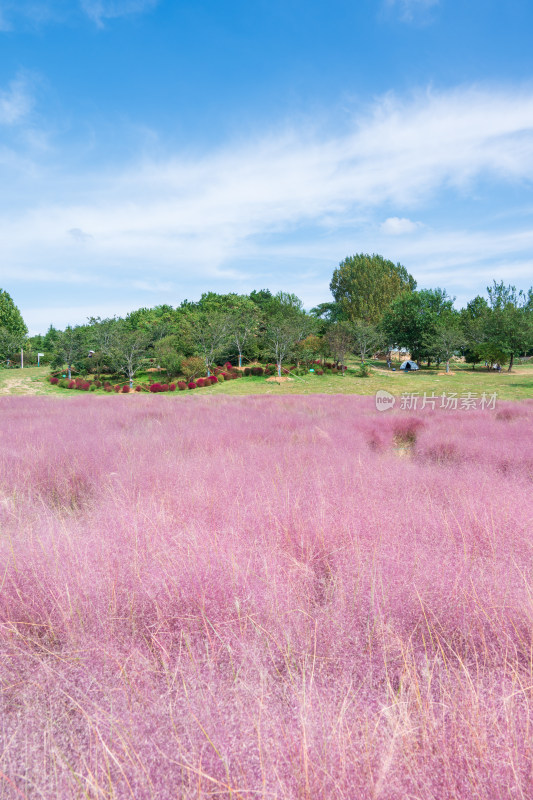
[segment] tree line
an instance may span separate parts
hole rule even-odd
[[[384,353],[401,348],[409,352],[413,361],[448,365],[452,355],[461,355],[474,367],[482,362],[489,367],[506,364],[511,371],[515,357],[533,353],[533,288],[525,291],[495,280],[484,295],[473,298],[460,311],[453,306],[454,298],[441,288],[417,290],[416,282],[404,267],[378,255],[358,254],[346,258],[334,271],[330,285],[333,300],[306,311],[301,300],[294,294],[261,290],[246,294],[205,292],[197,302],[185,300],[177,307],[166,305],[139,309],[122,318],[90,318],[85,325],[69,326],[62,331],[50,326],[46,334],[28,338],[26,324],[8,293],[0,289],[0,356],[3,364],[15,357],[22,346],[29,357],[41,351],[52,366],[84,371],[121,373],[132,383],[135,374],[144,368],[149,357],[170,374],[193,372],[210,374],[219,359],[233,359],[239,366],[257,359],[273,361],[281,375],[282,364],[292,360],[308,366],[315,359],[331,358],[340,366],[354,353],[363,362],[378,351]]]

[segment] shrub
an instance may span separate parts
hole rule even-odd
[[[187,385],[187,388],[190,390],[196,389],[197,385],[194,381],[190,381]]]
[[[231,370],[233,367],[234,366],[230,363],[232,362],[227,361],[224,365],[227,370]]]
[[[320,369],[315,369],[315,374],[318,375],[322,375],[324,374],[324,370]]]
[[[130,386],[128,385],[124,385],[122,389],[122,393],[129,393],[130,391]]]
[[[369,364],[365,362],[362,362],[359,368],[355,374],[359,377],[369,377],[371,374],[371,368]]]
[[[218,378],[214,375],[209,376],[209,380],[212,386],[218,382]]]
[[[173,392],[176,390],[176,383],[171,383],[169,386],[169,390]]]
[[[221,383],[225,381],[224,375],[223,374],[219,374],[217,377],[217,381]]]
[[[75,380],[70,380],[68,383],[67,388],[71,389],[75,389],[76,388],[76,384]]]
[[[96,385],[93,383],[90,387],[89,391],[90,390],[92,392],[96,391],[97,389]]]
[[[249,376],[251,373],[251,369],[249,367],[245,367],[244,370],[244,376]]]
[[[187,383],[184,381],[180,380],[177,382],[177,386],[179,391],[183,391],[187,389]]]
[[[142,387],[139,385],[136,386],[134,391],[136,392],[140,392],[142,391]]]
[[[191,382],[205,370],[205,363],[203,359],[195,356],[183,359],[181,366],[181,370],[186,379]]]
[[[167,392],[169,391],[169,385],[167,384],[162,384],[161,387],[160,391]]]
[[[112,390],[112,389],[111,385],[107,384],[109,385],[104,386],[104,390],[107,392],[111,392]]]
[[[79,388],[84,391],[89,391],[91,387],[91,383],[87,381],[84,381]]]
[[[59,379],[56,377],[51,376],[49,380],[52,385],[56,385],[59,383]]]
[[[149,391],[153,393],[157,393],[163,391],[161,384],[157,382],[155,382],[149,385]]]
[[[203,388],[205,385],[205,379],[203,378],[198,378],[196,381],[196,386],[199,388]]]
[[[100,380],[96,380],[94,383],[94,385],[98,388],[100,388],[102,386],[102,382]]]
[[[113,387],[113,388],[116,393],[118,393],[120,392],[122,387],[118,384]]]

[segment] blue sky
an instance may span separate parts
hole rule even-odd
[[[243,292],[263,288],[296,292],[308,307],[328,299],[332,269],[349,254],[372,251],[405,265],[422,287],[442,286],[462,305],[496,278],[526,289],[533,281],[533,4],[528,0],[329,0],[187,0],[0,0],[0,287],[12,294],[32,333],[86,321],[86,317],[122,315],[135,308],[198,298],[203,290]]]

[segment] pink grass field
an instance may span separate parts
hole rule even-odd
[[[188,798],[308,800],[498,800],[533,797],[533,402],[498,404],[495,410],[375,412],[372,398],[346,396],[211,398],[192,395],[179,404],[163,396],[74,398],[67,403],[47,398],[3,398],[0,407],[0,799],[181,800]]]

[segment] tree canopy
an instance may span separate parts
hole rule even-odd
[[[376,254],[370,255],[361,253],[346,258],[333,273],[330,289],[335,300],[340,306],[345,315],[353,321],[360,320],[369,323],[375,323],[379,321],[392,301],[404,292],[413,292],[416,288],[416,281],[400,263],[396,264]]]

